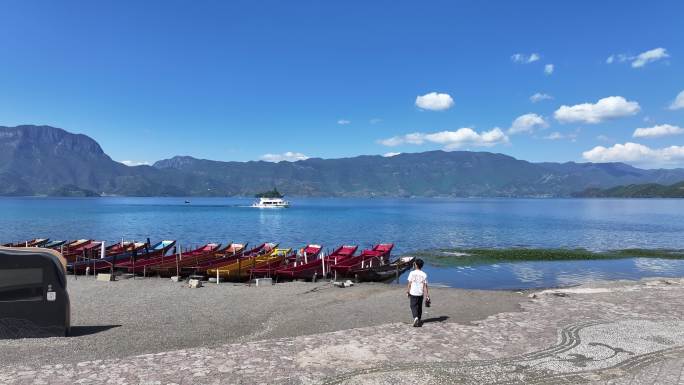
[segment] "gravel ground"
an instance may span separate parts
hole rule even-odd
[[[409,322],[411,317],[403,285],[361,284],[343,289],[324,283],[291,282],[265,287],[229,284],[210,284],[198,289],[187,288],[184,284],[156,278],[99,282],[90,277],[69,278],[68,287],[72,305],[72,336],[67,338],[0,340],[0,364],[40,365],[126,357],[134,355],[197,347],[214,347],[228,343],[255,341],[265,339],[306,335],[399,322]],[[428,321],[466,324],[499,313],[520,311],[520,304],[530,300],[522,293],[499,291],[480,291],[443,288],[431,288],[432,308],[425,309],[424,319]]]

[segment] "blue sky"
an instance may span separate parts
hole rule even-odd
[[[684,2],[568,1],[332,1],[18,1],[0,4],[0,125],[48,124],[94,137],[115,161],[149,162],[179,154],[218,160],[292,159],[306,156],[323,158],[447,149],[494,151],[533,161],[623,161],[643,167],[684,167],[684,110],[675,99],[684,89]],[[550,96],[534,102],[529,98],[536,93]]]

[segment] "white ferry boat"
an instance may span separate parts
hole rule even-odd
[[[289,202],[284,200],[281,198],[259,198],[259,200],[254,202],[250,207],[257,208],[288,208],[290,204]]]

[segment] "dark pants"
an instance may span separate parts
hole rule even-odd
[[[410,302],[410,306],[412,313],[412,315],[415,319],[416,317],[420,320],[422,316],[423,296],[417,296],[409,295]]]

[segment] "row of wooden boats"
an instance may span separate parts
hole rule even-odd
[[[114,271],[135,274],[169,276],[201,276],[222,280],[241,281],[268,276],[277,280],[315,280],[325,278],[353,278],[360,281],[386,281],[395,279],[412,266],[413,258],[405,257],[389,260],[394,244],[382,243],[358,252],[357,245],[343,245],[325,254],[322,245],[310,244],[296,250],[281,247],[276,243],[265,243],[249,248],[247,244],[230,242],[224,245],[217,243],[209,243],[190,250],[182,251],[174,240],[165,240],[152,244],[149,239],[145,242],[120,242],[106,247],[103,242],[85,239],[70,241],[51,241],[47,239],[34,239],[23,242],[2,245],[10,247],[44,247],[60,251],[65,258],[70,273],[78,274]]]

